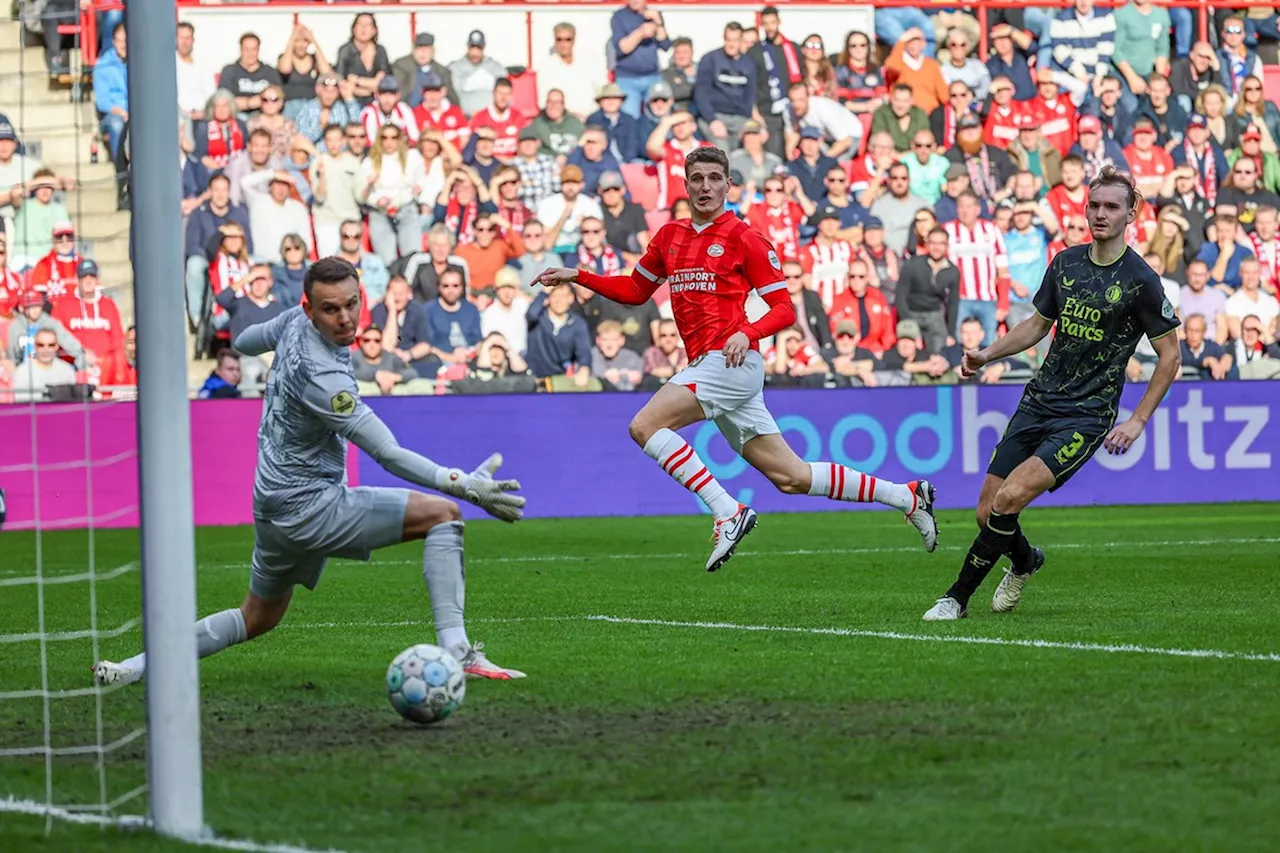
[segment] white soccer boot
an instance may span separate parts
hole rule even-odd
[[[739,504],[737,513],[731,517],[716,520],[712,537],[714,544],[713,551],[706,565],[707,572],[715,572],[730,560],[741,541],[756,527],[758,516],[749,506]]]
[[[967,607],[952,598],[943,596],[922,617],[923,621],[954,621],[967,617]]]
[[[521,679],[526,677],[525,673],[517,670],[500,667],[488,659],[483,652],[483,643],[476,642],[469,647],[457,647],[451,651],[461,664],[468,678],[476,679],[505,680]]]
[[[143,678],[143,671],[122,666],[114,662],[103,660],[95,664],[93,668],[94,679],[99,686],[106,686],[116,684],[128,685],[139,681]]]
[[[920,532],[926,552],[932,552],[936,549],[938,536],[937,523],[934,513],[934,505],[936,490],[932,484],[923,479],[906,484],[913,494],[914,504],[912,510],[906,514],[906,520]]]
[[[1029,571],[1022,573],[1016,573],[1010,568],[1005,569],[1005,575],[996,589],[992,599],[992,611],[998,613],[1007,613],[1012,611],[1020,601],[1023,589],[1028,579],[1044,565],[1044,552],[1038,548],[1032,548],[1031,567]]]

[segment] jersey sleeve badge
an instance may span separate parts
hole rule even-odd
[[[768,258],[771,265],[776,269],[781,270],[781,265],[778,257],[775,251],[771,249],[768,253]]]
[[[1175,316],[1175,310],[1167,297],[1162,298],[1161,314],[1164,319],[1169,320],[1173,320]]]
[[[345,416],[353,413],[356,408],[356,402],[352,394],[346,391],[341,391],[330,399],[332,411],[336,414]]]

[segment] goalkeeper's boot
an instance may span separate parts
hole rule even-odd
[[[926,552],[932,552],[936,549],[938,532],[936,518],[934,514],[934,505],[936,490],[932,484],[923,479],[906,484],[912,493],[914,503],[912,508],[906,515],[906,520],[920,532]]]
[[[143,679],[144,671],[123,666],[114,662],[103,660],[94,665],[93,672],[96,683],[101,686],[106,686],[116,684],[131,684]]]
[[[925,621],[954,621],[967,617],[967,607],[953,598],[943,596],[921,618]]]
[[[1031,554],[1028,567],[1021,567],[1017,570],[1010,568],[1005,568],[1005,574],[994,593],[991,606],[993,611],[999,613],[1007,613],[1012,611],[1020,601],[1023,589],[1028,579],[1043,566],[1045,559],[1043,550],[1032,547]]]
[[[483,652],[483,643],[477,642],[468,647],[457,647],[451,651],[461,664],[468,678],[476,678],[496,680],[508,680],[526,678],[526,673],[517,670],[500,667],[488,659]]]
[[[755,528],[758,518],[754,510],[740,503],[737,511],[733,516],[716,520],[712,537],[714,548],[705,568],[709,572],[715,572],[730,560],[741,541]]]

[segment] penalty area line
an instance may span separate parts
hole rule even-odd
[[[1115,644],[989,637],[935,635],[827,627],[809,627],[744,624],[725,622],[682,621],[589,614],[587,621],[626,625],[635,625],[685,629],[797,634],[802,635],[878,639],[931,643],[998,646],[1088,652],[1141,654],[1157,656],[1271,662],[1280,664],[1280,653],[1258,653],[1203,649],[1190,649],[1155,647],[1132,644]]]
[[[139,815],[124,815],[112,817],[76,811],[31,800],[21,800],[12,797],[0,800],[0,813],[16,814],[48,818],[73,824],[117,827],[123,830],[151,830],[149,819]],[[211,835],[194,839],[173,839],[193,846],[251,853],[343,853],[333,848],[316,849],[281,843],[266,843],[249,840],[220,838]]]

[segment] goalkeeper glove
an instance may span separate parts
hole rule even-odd
[[[501,454],[494,453],[469,474],[457,469],[449,469],[443,491],[450,495],[467,501],[479,507],[496,518],[511,523],[522,519],[526,498],[512,493],[521,489],[517,480],[494,480],[493,475],[503,462]]]

